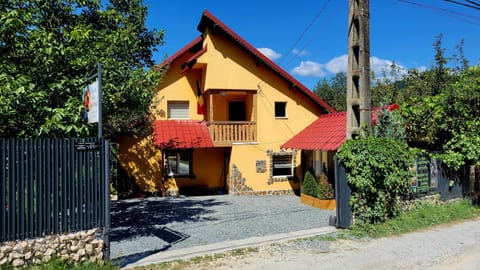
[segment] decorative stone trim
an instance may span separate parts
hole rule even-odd
[[[96,228],[91,230],[59,235],[51,235],[43,238],[39,238],[20,241],[13,241],[1,243],[0,248],[0,270],[3,265],[10,265],[14,267],[21,267],[29,265],[33,265],[48,261],[55,257],[66,260],[70,263],[75,264],[87,261],[103,264],[103,249],[104,245],[103,240],[96,238],[100,229]]]
[[[230,193],[234,195],[240,195],[246,193],[253,192],[253,189],[245,184],[246,180],[242,175],[235,163],[232,166],[231,182],[233,183],[230,186]]]
[[[298,180],[295,174],[294,168],[296,167],[296,156],[297,150],[287,151],[283,149],[280,150],[280,152],[272,152],[274,151],[270,149],[266,151],[270,163],[269,176],[269,177],[266,184],[270,185],[276,182],[285,182],[289,181],[298,182]],[[293,174],[292,176],[280,177],[274,177],[273,174],[273,156],[275,155],[291,155],[292,157],[292,168]]]
[[[292,195],[296,195],[298,191],[289,189],[290,190],[281,190],[261,191],[250,191],[233,194],[235,195],[244,196],[249,196],[247,195],[254,196],[275,196]]]

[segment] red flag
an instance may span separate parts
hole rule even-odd
[[[204,101],[199,84],[198,80],[196,84],[197,88],[196,90],[197,102],[197,114],[198,114],[204,115]]]

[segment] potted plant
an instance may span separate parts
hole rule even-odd
[[[328,180],[327,176],[325,174],[321,174],[318,178],[318,183],[316,191],[316,197],[322,202],[318,202],[323,206],[319,208],[324,208],[332,210],[335,209],[336,206],[334,190],[332,185]]]
[[[332,210],[335,209],[336,205],[334,198],[334,193],[332,185],[328,182],[328,178],[323,173],[317,180],[313,175],[310,170],[305,173],[302,185],[301,194],[301,202],[308,205],[319,208],[324,209],[328,209]]]

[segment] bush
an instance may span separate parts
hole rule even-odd
[[[400,201],[402,197],[407,195],[409,190],[412,173],[409,169],[413,164],[414,160],[414,153],[405,142],[387,138],[366,137],[366,138],[359,137],[359,138],[346,141],[340,148],[337,155],[339,162],[344,165],[347,171],[347,182],[352,192],[350,202],[354,216],[361,222],[371,223],[382,222],[389,218],[396,216],[400,213]]]
[[[335,198],[334,191],[334,190],[331,183],[329,183],[328,178],[324,175],[322,174],[318,183],[316,193],[316,197],[320,199],[330,200]]]
[[[317,187],[318,185],[316,180],[312,173],[309,170],[305,173],[302,185],[302,190],[300,191],[304,194],[311,196],[316,197],[317,193]]]

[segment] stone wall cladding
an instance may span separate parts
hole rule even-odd
[[[3,265],[10,265],[14,267],[22,267],[28,265],[34,265],[49,261],[54,257],[66,260],[70,263],[75,264],[87,261],[103,264],[103,249],[104,245],[103,241],[97,237],[100,229],[96,228],[91,230],[59,235],[53,235],[42,238],[38,238],[20,241],[15,241],[5,242],[0,244],[0,270]]]
[[[293,190],[271,190],[269,191],[247,191],[235,193],[234,195],[244,195],[263,196],[268,196],[272,195],[276,196],[289,195],[296,195],[295,191]]]

